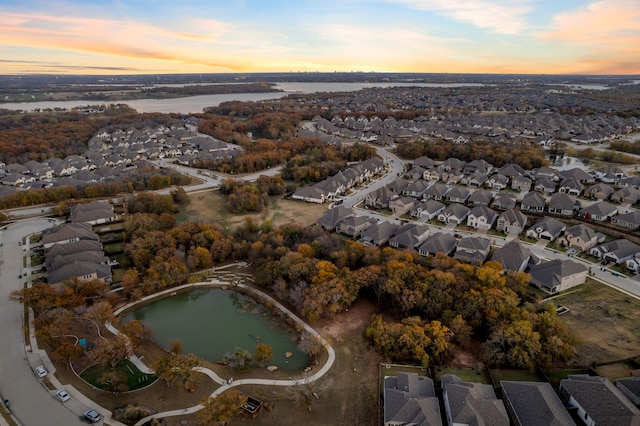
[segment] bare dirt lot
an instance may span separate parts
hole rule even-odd
[[[569,326],[579,340],[577,364],[583,366],[588,366],[595,362],[597,363],[630,358],[640,355],[640,323],[636,320],[640,314],[640,301],[624,294],[612,288],[589,279],[586,283],[579,287],[575,291],[552,300],[558,306],[562,305],[567,307],[571,310],[561,317]]]
[[[313,225],[319,217],[327,210],[327,206],[285,199],[281,197],[271,197],[271,204],[264,212],[253,214],[230,214],[226,208],[226,198],[218,190],[189,196],[190,202],[178,216],[178,222],[195,221],[216,223],[224,227],[234,227],[243,223],[246,217],[251,217],[257,224],[269,219],[275,227],[289,223],[294,223],[304,226]]]

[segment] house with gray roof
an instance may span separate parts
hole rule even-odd
[[[461,187],[455,187],[448,191],[445,197],[447,201],[454,203],[458,203],[462,204],[466,203],[467,199],[470,197],[471,191],[465,188]]]
[[[412,161],[412,167],[422,167],[423,169],[427,169],[431,168],[435,166],[435,162],[431,159],[429,157],[423,156],[416,159]]]
[[[507,210],[516,207],[517,202],[516,197],[505,194],[501,195],[497,195],[493,202],[491,207],[495,210]]]
[[[416,199],[408,196],[402,196],[391,199],[389,202],[389,209],[394,213],[400,215],[410,212],[413,208],[417,201]]]
[[[583,184],[589,184],[595,182],[595,178],[581,168],[577,167],[567,170],[558,171],[558,175],[561,180],[569,178],[574,178],[579,182]]]
[[[455,253],[453,257],[458,261],[475,265],[480,265],[484,262],[488,255],[491,247],[490,240],[487,238],[479,236],[468,236],[462,238],[457,244]]]
[[[404,174],[407,179],[413,180],[422,179],[425,169],[421,167],[415,167],[415,166]]]
[[[514,426],[577,426],[566,409],[563,403],[549,383],[543,382],[517,381],[501,381],[502,396],[506,409],[510,416]]]
[[[415,373],[398,372],[396,376],[384,377],[384,426],[408,425],[421,426],[442,426],[438,397],[437,399],[433,382],[429,377],[419,376]]]
[[[610,199],[612,202],[621,203],[632,205],[637,203],[640,199],[640,189],[632,186],[628,186],[620,189],[611,194]]]
[[[521,202],[521,211],[526,212],[539,213],[543,213],[545,209],[546,205],[546,201],[544,197],[538,192],[530,192],[525,194]]]
[[[490,230],[498,216],[497,212],[485,206],[477,206],[472,209],[469,213],[467,219],[467,226],[475,229],[484,230]]]
[[[431,200],[442,201],[445,197],[448,192],[451,188],[446,185],[442,183],[435,183],[423,192],[423,200]]]
[[[452,223],[457,225],[463,223],[466,219],[469,213],[470,209],[462,204],[451,204],[444,209],[438,216],[439,221],[447,224]]]
[[[549,201],[548,209],[549,213],[567,216],[572,216],[576,208],[576,197],[563,193],[558,192],[552,195]]]
[[[316,223],[321,226],[326,230],[331,231],[335,231],[343,220],[354,215],[352,209],[339,205],[333,208],[328,210],[318,219]]]
[[[560,183],[558,188],[558,192],[576,196],[579,196],[582,192],[584,188],[584,185],[574,177],[570,177],[563,179]]]
[[[343,234],[355,238],[359,238],[362,233],[378,222],[375,219],[358,216],[350,216],[341,221],[338,227],[338,231]]]
[[[389,240],[389,246],[400,249],[415,249],[427,239],[429,234],[429,227],[426,225],[421,225],[412,223],[408,223],[400,227],[396,232]]]
[[[494,190],[498,191],[506,189],[509,183],[509,177],[503,175],[499,173],[496,173],[488,178],[487,182],[489,187]]]
[[[403,178],[398,178],[393,181],[386,186],[391,191],[396,194],[401,194],[402,192],[410,183],[409,181]]]
[[[377,209],[389,209],[389,203],[393,198],[398,197],[398,194],[385,187],[381,187],[368,193],[365,198],[365,205]]]
[[[61,243],[56,243],[45,250],[45,255],[48,259],[49,256],[53,257],[61,255],[66,255],[85,252],[98,251],[102,251],[103,247],[100,241],[96,240],[80,240],[74,242],[59,244]]]
[[[607,165],[594,170],[593,173],[594,177],[599,180],[606,183],[616,183],[625,177],[624,171],[620,168],[616,166],[611,165]]]
[[[524,176],[514,176],[511,180],[511,189],[524,193],[529,192],[532,187],[532,180]]]
[[[558,238],[558,241],[562,246],[576,249],[582,252],[583,251],[589,252],[590,249],[605,241],[606,236],[604,234],[597,232],[587,225],[583,224],[577,224],[565,230],[564,234]]]
[[[531,277],[531,283],[535,286],[544,291],[551,294],[561,292],[578,285],[583,284],[586,280],[588,269],[586,266],[568,259],[555,259],[547,262],[532,266],[529,270]]]
[[[611,222],[612,224],[633,230],[640,228],[640,211],[634,210],[624,214],[619,214],[611,217]]]
[[[315,186],[307,186],[297,189],[291,197],[294,199],[303,200],[301,201],[323,204],[327,198],[327,192]]]
[[[618,213],[617,207],[607,202],[601,201],[590,205],[584,208],[579,211],[578,216],[585,219],[597,221],[602,222],[614,216]]]
[[[605,200],[609,198],[614,192],[613,187],[604,183],[597,183],[590,186],[584,190],[584,197],[589,198],[593,200]]]
[[[546,166],[541,166],[540,168],[534,169],[529,174],[536,180],[543,179],[547,179],[555,181],[559,180],[558,176],[558,172],[556,169]]]
[[[590,254],[600,259],[608,260],[616,264],[620,264],[631,258],[640,257],[640,246],[626,239],[619,239],[601,244],[591,249]]]
[[[479,188],[483,186],[487,182],[488,178],[487,174],[484,172],[477,171],[472,174],[464,177],[461,182],[462,184],[473,187]]]
[[[429,183],[423,180],[416,180],[415,182],[411,182],[402,192],[404,195],[419,198],[421,198],[424,192],[430,185]]]
[[[610,426],[633,426],[640,425],[640,410],[627,399],[608,379],[599,376],[577,375],[572,375],[560,381],[560,392],[566,398],[568,405],[576,408],[578,417],[582,419],[587,425]]]
[[[493,254],[491,260],[500,263],[505,271],[510,272],[522,272],[529,267],[539,263],[541,260],[531,253],[532,252],[517,240],[511,240]]]
[[[454,236],[449,233],[444,233],[438,232],[429,237],[418,249],[420,255],[425,256],[434,256],[438,253],[442,253],[449,256],[454,250],[456,246],[456,240]]]
[[[411,214],[414,217],[419,218],[423,218],[428,221],[439,215],[446,207],[446,205],[438,201],[432,200],[428,200],[417,205],[414,209]]]
[[[106,201],[93,201],[95,202],[81,203],[71,206],[70,211],[70,218],[71,222],[80,222],[95,225],[108,223],[116,221],[119,219],[117,214],[115,213],[113,205]]]
[[[360,239],[358,241],[366,245],[371,245],[380,246],[389,242],[390,238],[395,234],[400,226],[394,223],[387,221],[382,221],[375,224],[368,229],[362,232]]]
[[[469,205],[478,206],[489,206],[493,198],[493,193],[487,190],[481,189],[472,192],[467,201]]]
[[[632,377],[625,377],[616,379],[616,386],[636,407],[640,406],[640,377],[634,376]]]
[[[448,172],[452,170],[457,170],[462,171],[466,165],[467,164],[463,161],[459,159],[454,157],[449,157],[451,158],[448,158],[442,162],[441,167],[444,171]]]
[[[518,164],[512,163],[508,163],[499,169],[499,173],[511,179],[516,176],[522,176],[525,174],[525,170],[520,166]]]
[[[105,264],[80,261],[67,264],[57,269],[51,271],[47,271],[47,282],[51,285],[55,285],[72,278],[75,277],[80,281],[87,281],[100,280],[108,284],[110,284],[112,280],[112,275],[110,266]]]
[[[546,178],[542,178],[535,181],[534,190],[541,193],[546,194],[553,194],[556,190],[557,184],[553,181]]]
[[[496,230],[509,234],[509,233],[518,234],[522,233],[527,223],[527,216],[519,210],[515,208],[510,208],[499,215],[497,219],[496,226]]]
[[[99,240],[98,236],[93,232],[90,225],[83,223],[63,223],[52,228],[46,229],[43,233],[42,241],[45,251],[56,243],[61,244],[70,243],[81,240]]]
[[[558,220],[553,218],[543,218],[537,222],[530,228],[526,232],[527,237],[538,239],[542,239],[550,241],[553,241],[562,234],[566,228],[566,225]]]
[[[465,176],[463,172],[455,169],[442,173],[441,177],[442,181],[449,185],[453,185],[461,183]]]
[[[473,382],[464,382],[460,377],[450,374],[442,375],[441,381],[443,393],[444,406],[448,423],[450,425],[478,425],[509,426],[510,422],[504,405],[502,401],[496,397],[495,392],[492,385],[484,384]]]

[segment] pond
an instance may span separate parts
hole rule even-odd
[[[214,362],[222,360],[225,354],[239,347],[252,354],[258,341],[273,347],[273,358],[269,365],[275,365],[284,370],[299,370],[309,365],[309,357],[297,348],[297,333],[285,323],[282,317],[272,314],[268,308],[246,295],[222,289],[199,289],[152,302],[123,317],[122,323],[137,319],[154,331],[153,340],[164,348],[171,348],[171,341],[181,340],[184,353],[192,353],[201,358]],[[292,352],[291,358],[284,357],[287,352]]]

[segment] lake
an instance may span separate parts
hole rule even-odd
[[[184,353],[193,353],[200,358],[214,362],[222,360],[225,354],[234,351],[237,346],[252,354],[258,341],[273,347],[273,359],[267,365],[275,365],[284,370],[300,370],[309,365],[309,357],[297,348],[297,333],[285,323],[282,317],[272,314],[270,310],[250,297],[239,293],[221,289],[198,289],[159,300],[143,306],[123,318],[122,323],[137,319],[153,330],[153,340],[162,347],[169,349],[172,341],[181,340]],[[292,352],[293,356],[286,358],[285,352]]]
[[[276,84],[275,88],[284,92],[254,93],[245,93],[204,95],[165,99],[147,99],[129,100],[105,103],[117,103],[126,104],[140,113],[146,113],[150,112],[187,114],[200,113],[207,107],[217,106],[221,103],[231,101],[256,101],[281,98],[290,94],[304,94],[330,92],[349,92],[374,87],[463,87],[484,86],[484,84],[476,83],[414,83],[408,82],[390,83],[310,83],[285,82]],[[67,109],[94,104],[104,104],[104,101],[76,100],[72,101],[50,101],[7,103],[0,103],[0,109],[21,110],[50,109],[60,108]]]

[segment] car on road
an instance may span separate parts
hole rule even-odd
[[[43,365],[39,365],[41,366],[36,367],[35,371],[38,377],[42,378],[46,376],[47,376],[48,373],[46,369]]]
[[[90,422],[91,423],[95,423],[101,420],[102,416],[96,411],[91,409],[86,411],[83,414],[84,418]]]
[[[56,393],[57,397],[63,402],[64,402],[70,399],[70,395],[68,393],[65,389],[58,389]]]

